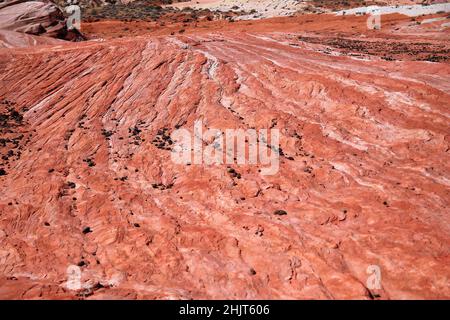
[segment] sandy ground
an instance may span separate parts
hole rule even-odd
[[[205,0],[201,1],[193,1],[178,3],[172,5],[179,8],[192,7],[190,8],[217,10],[226,12],[230,10],[252,12],[252,14],[240,17],[243,19],[262,18],[290,15],[305,7],[306,3],[293,0],[283,0],[279,1],[263,0],[252,0],[254,1],[246,0],[224,0],[220,1],[214,0]]]
[[[334,5],[330,3],[322,3],[323,7],[318,7],[319,3],[312,1],[280,0],[276,1],[270,0],[195,0],[191,1],[176,3],[171,6],[181,8],[191,7],[189,8],[217,10],[226,12],[230,10],[251,12],[251,14],[241,16],[240,19],[252,19],[274,17],[291,15],[310,6],[316,7],[311,11],[324,12],[338,9],[340,5]],[[422,8],[418,8],[412,12],[407,8],[402,11],[402,6],[422,4],[424,1],[412,0],[406,0],[402,1],[380,1],[377,3],[383,3],[387,6],[393,6],[392,10],[386,13],[400,13],[414,15],[419,15],[423,13],[430,14],[443,10],[450,11],[450,5],[444,6],[438,1],[430,1],[431,6],[426,6]],[[351,10],[354,12],[366,12],[365,6]],[[433,9],[434,3],[438,4],[435,10]],[[360,2],[355,2],[355,8],[357,5]],[[348,3],[352,3],[350,0]]]

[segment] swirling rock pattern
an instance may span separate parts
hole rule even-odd
[[[365,58],[323,53],[322,45],[302,42],[296,33],[211,32],[202,34],[114,39],[106,41],[51,45],[0,51],[0,88],[2,123],[0,196],[0,298],[195,298],[294,299],[449,298],[450,190],[449,141],[450,65],[444,63],[387,61],[369,55]],[[198,118],[209,128],[279,128],[283,153],[278,174],[261,177],[258,166],[231,166],[240,175],[230,175],[227,166],[174,165],[169,152],[152,142],[163,128],[167,134],[180,127],[191,131]],[[68,266],[77,265],[81,268],[83,290],[68,290]],[[381,289],[367,288],[368,266],[381,267]],[[273,214],[282,209],[286,214]]]

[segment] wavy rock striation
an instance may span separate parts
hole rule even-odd
[[[297,34],[224,32],[199,35],[131,38],[0,51],[1,174],[0,187],[0,297],[5,298],[242,298],[246,299],[413,298],[449,298],[450,202],[449,132],[450,65],[442,63],[384,61],[376,57],[358,58],[323,53],[320,45],[300,41]],[[279,128],[282,153],[278,175],[260,176],[258,165],[181,165],[171,162],[169,146],[158,143],[178,127],[193,131],[194,121],[201,119],[205,128]],[[68,266],[79,265],[84,290],[75,291],[67,289]],[[374,265],[381,269],[381,289],[368,286],[368,267]]]

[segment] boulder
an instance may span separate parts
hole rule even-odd
[[[48,1],[34,1],[13,0],[0,3],[0,29],[35,35],[43,35],[56,38],[72,40],[80,40],[84,39],[78,30],[67,30],[66,19],[62,11],[54,4]]]

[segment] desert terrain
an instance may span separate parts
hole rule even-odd
[[[0,252],[0,299],[450,299],[450,12],[439,10],[431,14],[412,16],[396,13],[381,16],[381,28],[368,29],[368,15],[336,13],[361,6],[360,1],[335,2],[313,1],[294,5],[292,1],[272,1],[268,12],[262,1],[198,1],[194,3],[140,3],[83,5],[80,32],[65,30],[63,16],[55,16],[52,2],[37,6],[19,1],[24,11],[32,8],[36,23],[31,26],[0,6]],[[275,175],[261,175],[262,165],[238,164],[175,164],[170,157],[175,142],[170,134],[181,128],[191,132],[199,119],[205,129],[276,129],[280,131],[279,170]],[[374,267],[379,269],[378,285],[373,288],[368,280]],[[378,1],[379,5],[416,4],[420,1]],[[81,286],[70,286],[74,270]],[[210,138],[202,139],[203,148],[213,144]]]

